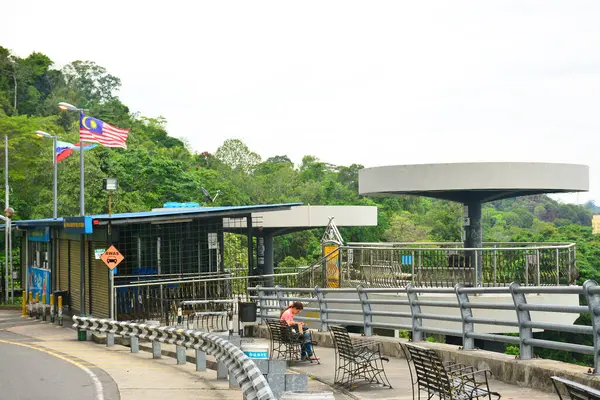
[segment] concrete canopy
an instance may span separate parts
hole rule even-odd
[[[538,194],[589,191],[589,167],[585,165],[549,163],[501,162],[480,162],[478,163],[457,163],[383,166],[359,170],[359,194],[371,196],[383,196],[406,195],[423,196],[466,203],[471,201],[488,202],[513,197]]]
[[[327,226],[329,222],[329,217],[334,217],[335,225],[348,227],[355,226],[377,226],[377,206],[369,206],[301,205],[292,207],[286,210],[279,210],[271,212],[252,212],[252,217],[253,221],[252,228],[254,234],[259,234],[266,230],[273,232],[277,235],[289,233],[296,231],[317,228],[323,228]],[[247,225],[245,219],[227,218],[223,218],[223,227],[225,231],[240,231],[245,232]]]
[[[363,169],[359,171],[359,194],[373,196],[393,196],[406,195],[430,197],[463,203],[465,207],[463,223],[465,230],[464,248],[466,249],[464,259],[461,263],[466,266],[475,269],[476,286],[480,286],[483,271],[480,250],[483,236],[481,223],[482,203],[520,196],[553,193],[589,191],[589,166],[574,164],[546,163],[506,162],[475,162],[473,163],[456,163],[386,166]]]

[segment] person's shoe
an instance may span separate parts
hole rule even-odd
[[[320,359],[320,358],[314,355],[312,356],[308,359],[315,361],[319,361]]]

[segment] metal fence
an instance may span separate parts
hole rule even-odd
[[[349,326],[359,323],[363,326],[365,335],[370,336],[375,328],[411,331],[413,341],[423,340],[426,334],[437,334],[461,337],[465,351],[475,349],[475,339],[506,343],[520,346],[520,359],[525,360],[533,358],[533,348],[537,347],[572,352],[594,356],[593,373],[600,372],[600,286],[594,281],[588,280],[581,286],[521,286],[515,282],[506,287],[481,287],[473,288],[458,284],[453,288],[437,288],[415,287],[411,284],[400,288],[343,288],[339,289],[263,287],[257,288],[261,319],[268,317],[271,310],[277,310],[277,314],[292,301],[300,301],[308,305],[304,309],[305,314],[314,316],[297,318],[317,325],[320,330],[327,330],[330,324]],[[547,330],[588,335],[594,340],[592,346],[533,338],[533,330]],[[529,304],[526,298],[538,294],[569,295],[583,295],[588,305],[548,304]],[[586,314],[591,316],[592,326],[578,325],[540,321],[539,313]],[[518,329],[518,337],[481,331],[475,327],[482,325]],[[482,295],[499,294],[510,295],[511,303],[484,302]],[[443,327],[444,321],[458,324],[461,329],[448,329]],[[441,308],[443,312],[429,313],[422,311],[423,307]],[[502,316],[502,310],[511,314],[513,318]],[[425,295],[433,295],[436,299],[421,299]],[[425,326],[423,321],[430,321],[436,325]],[[539,317],[534,321],[531,315],[532,311]],[[382,322],[383,317],[392,322]],[[447,295],[452,295],[453,301],[449,300]],[[344,308],[351,304],[355,308]],[[403,307],[406,311],[396,311]]]
[[[506,286],[512,282],[520,282],[524,285],[540,286],[545,285],[566,285],[575,283],[578,276],[576,264],[576,245],[572,243],[487,243],[481,248],[469,248],[459,247],[457,243],[353,243],[347,246],[342,246],[324,257],[311,267],[300,273],[297,281],[305,287],[319,285],[325,287],[355,287],[359,285],[367,287],[397,287],[411,284],[415,286],[438,287],[453,287],[457,284],[468,286],[477,286],[475,282],[481,282],[481,286]]]
[[[247,299],[249,295],[249,288],[253,288],[267,280],[272,281],[277,285],[295,286],[297,273],[254,276],[234,276],[230,274],[216,274],[200,276],[196,275],[182,278],[142,280],[142,281],[133,280],[128,283],[122,283],[114,286],[112,295],[116,299],[113,314],[114,319],[120,320],[139,321],[151,320],[168,321],[172,315],[176,315],[178,306],[182,301],[193,300]]]

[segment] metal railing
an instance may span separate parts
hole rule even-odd
[[[476,339],[519,345],[521,360],[532,359],[534,347],[567,351],[594,356],[593,373],[600,372],[600,287],[595,281],[589,280],[582,286],[522,286],[514,282],[508,287],[480,287],[474,288],[457,285],[453,288],[438,288],[416,287],[410,284],[405,287],[391,288],[343,288],[339,289],[305,288],[257,287],[261,321],[268,317],[271,310],[279,312],[293,301],[300,301],[308,305],[304,309],[304,313],[317,313],[314,317],[295,317],[299,319],[317,324],[320,330],[327,330],[330,324],[357,326],[357,319],[351,320],[349,316],[358,318],[366,336],[373,335],[373,328],[411,331],[413,341],[422,341],[426,333],[462,337],[464,350],[474,350]],[[533,329],[591,335],[594,345],[590,346],[533,338]],[[532,319],[531,312],[574,314],[587,314],[591,316],[592,326],[547,322]],[[527,303],[527,294],[580,295],[584,296],[588,305],[548,304]],[[485,332],[474,328],[484,326],[518,328],[519,337]],[[485,295],[510,295],[512,303],[485,302]],[[501,319],[481,315],[485,310],[490,314],[498,316],[501,310],[514,313],[512,319],[502,314]],[[458,324],[462,329],[444,329],[443,321]],[[421,308],[442,308],[443,312],[427,313]],[[433,321],[435,325],[425,326],[424,321]],[[444,296],[450,294],[456,300],[450,301]],[[420,299],[424,295],[431,295],[427,300]],[[408,311],[396,311],[403,306]],[[381,322],[384,318],[391,322]],[[385,311],[382,306],[388,306]]]
[[[355,287],[359,285],[367,287],[397,287],[409,284],[428,287],[453,287],[457,284],[468,286],[477,286],[477,281],[482,286],[507,286],[511,282],[518,281],[527,286],[560,285],[574,284],[578,276],[576,264],[576,245],[572,243],[549,243],[542,245],[538,243],[487,243],[481,248],[463,248],[454,243],[353,243],[348,246],[342,246],[320,260],[316,264],[299,274],[298,281],[304,288],[319,285],[323,287]]]
[[[73,316],[73,328],[92,331],[110,335],[113,342],[115,335],[121,335],[132,339],[132,352],[136,351],[139,346],[139,339],[145,339],[154,342],[171,344],[186,348],[199,350],[214,356],[216,360],[223,363],[242,389],[244,399],[251,400],[272,400],[276,398],[263,374],[253,361],[238,347],[226,340],[216,335],[188,329],[187,330],[170,327],[131,323],[84,317]]]
[[[115,309],[113,313],[114,319],[121,320],[138,321],[153,320],[166,321],[170,320],[169,316],[176,314],[178,305],[183,301],[192,300],[247,299],[251,290],[266,279],[270,279],[276,284],[290,286],[295,286],[297,273],[251,276],[234,276],[228,274],[206,277],[191,277],[172,279],[141,281],[133,281],[129,283],[114,286],[113,291]]]

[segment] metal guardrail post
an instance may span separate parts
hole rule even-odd
[[[560,263],[559,254],[559,250],[558,248],[555,250],[556,254],[556,284],[559,285],[560,285]]]
[[[537,286],[541,286],[541,281],[540,262],[540,253],[539,249],[536,249],[536,276],[537,274],[536,284]]]
[[[320,320],[321,324],[320,331],[328,331],[328,314],[326,301],[324,293],[320,287],[316,285],[315,290],[315,295],[318,301],[319,309]]]
[[[275,288],[276,296],[279,303],[279,307],[282,312],[287,306],[287,305],[284,299],[283,300],[284,295],[283,291],[279,285],[276,285]]]
[[[259,298],[260,315],[261,323],[267,318],[267,301],[264,299],[266,295],[264,290],[260,289],[260,286],[257,286],[256,288]]]
[[[520,351],[520,359],[525,360],[530,360],[533,356],[533,349],[531,345],[526,343],[528,340],[533,338],[532,328],[524,326],[525,324],[531,322],[531,316],[529,310],[522,310],[522,305],[527,304],[526,298],[524,293],[518,293],[517,291],[520,287],[519,283],[513,282],[509,287],[514,303],[519,325]]]
[[[470,307],[468,306],[469,302],[469,298],[467,293],[461,293],[460,290],[465,286],[462,284],[458,284],[455,286],[455,290],[457,297],[459,306],[462,320],[463,344],[463,350],[475,350],[474,342],[473,338],[468,337],[468,334],[474,332],[474,324],[468,320],[473,317],[472,311]]]
[[[371,305],[369,301],[367,292],[365,292],[363,287],[359,284],[356,289],[357,289],[359,299],[361,303],[363,313],[364,323],[364,336],[373,336],[372,327],[372,322]]]
[[[600,307],[600,294],[592,294],[590,289],[598,286],[597,282],[593,280],[587,280],[583,285],[584,291],[589,309],[592,323],[593,331],[594,353],[594,363],[593,374],[597,374],[600,373]]]
[[[410,305],[410,308],[412,316],[412,341],[423,341],[423,332],[419,329],[422,328],[422,319],[416,316],[417,314],[421,314],[421,307],[417,304],[418,300],[418,296],[417,293],[412,291],[414,288],[412,284],[408,284],[406,287],[407,295]]]

